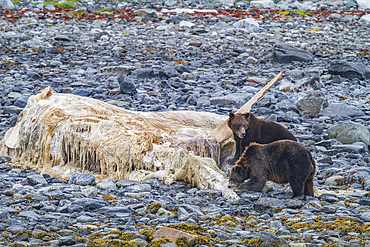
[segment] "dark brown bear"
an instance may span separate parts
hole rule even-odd
[[[252,143],[245,151],[242,156],[232,168],[230,173],[229,182],[230,186],[236,188],[238,192],[251,191],[261,192],[268,180],[281,184],[289,183],[293,192],[293,198],[298,199],[304,199],[306,195],[310,196],[314,196],[313,185],[313,181],[316,169],[315,163],[309,150],[297,142],[289,140],[282,140],[267,144],[263,144]],[[247,179],[251,180],[245,181]]]
[[[261,144],[267,144],[279,140],[286,139],[296,141],[298,140],[284,127],[276,123],[263,120],[256,117],[251,113],[240,114],[231,112],[229,114],[228,124],[229,128],[233,131],[234,137],[236,144],[236,150],[233,162],[237,162],[246,147],[247,147],[253,142]]]

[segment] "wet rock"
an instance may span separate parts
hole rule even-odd
[[[328,72],[333,75],[339,75],[342,77],[350,79],[356,78],[361,79],[369,79],[370,77],[370,67],[360,63],[350,62],[342,60],[338,61],[336,61],[331,63],[330,67],[328,68]]]
[[[286,45],[277,45],[274,49],[274,51],[272,57],[273,61],[281,63],[291,63],[296,61],[299,62],[311,62],[313,59],[312,55],[305,51]]]
[[[119,86],[120,84],[120,89],[121,93],[131,95],[131,96],[136,94],[137,92],[136,87],[132,79],[127,76],[122,76],[118,78]]]

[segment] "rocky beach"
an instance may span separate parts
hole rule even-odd
[[[268,183],[263,193],[247,192],[239,193],[240,200],[227,200],[219,190],[194,188],[181,181],[167,185],[157,179],[150,179],[143,182],[109,179],[98,182],[92,174],[77,174],[65,180],[14,164],[8,156],[0,156],[0,246],[294,246],[370,246],[370,43],[370,0],[316,0],[298,1],[286,0],[236,1],[232,0],[94,1],[87,0],[46,2],[29,0],[17,1],[0,0],[0,141],[7,131],[16,124],[18,115],[26,105],[29,97],[38,93],[49,86],[57,93],[68,93],[96,99],[133,111],[163,111],[188,110],[214,113],[226,116],[230,111],[238,109],[275,76],[282,71],[283,75],[252,108],[253,114],[285,126],[314,156],[317,171],[314,181],[315,196],[302,201],[290,199],[292,195],[289,185]]]

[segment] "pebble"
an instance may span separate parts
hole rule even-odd
[[[316,197],[308,197],[306,201],[292,200],[289,185],[270,184],[264,193],[242,193],[238,202],[226,201],[220,191],[194,188],[178,181],[168,186],[155,179],[140,182],[128,180],[97,180],[93,174],[76,173],[67,181],[31,170],[25,170],[12,163],[8,157],[0,156],[0,246],[175,246],[175,241],[198,241],[199,246],[249,246],[253,245],[306,246],[344,245],[363,246],[369,245],[370,138],[369,129],[370,102],[369,5],[368,0],[303,1],[273,0],[243,1],[172,1],[77,1],[74,12],[61,12],[52,4],[43,5],[36,1],[0,1],[0,18],[0,140],[17,121],[17,116],[25,106],[29,97],[50,86],[58,93],[70,93],[98,99],[130,110],[141,111],[194,110],[225,114],[241,106],[280,71],[284,71],[282,78],[251,109],[255,114],[282,124],[310,149],[317,165],[317,172],[314,183]],[[88,15],[79,15],[87,11]]]

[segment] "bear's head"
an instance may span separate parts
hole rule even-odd
[[[229,179],[229,187],[232,187],[236,188],[237,187],[247,179],[249,178],[250,174],[250,169],[247,168],[247,167],[237,164],[235,164],[231,169]]]
[[[249,127],[250,117],[250,113],[247,113],[243,114],[230,112],[229,114],[229,118],[227,122],[228,126],[233,132],[233,133],[241,139],[245,136]]]

